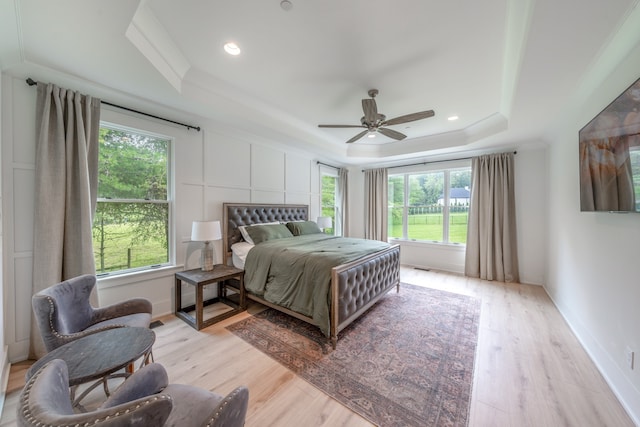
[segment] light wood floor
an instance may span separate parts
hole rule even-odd
[[[447,273],[403,268],[401,274],[403,282],[431,287],[481,298],[482,307],[469,426],[614,426],[618,427],[634,425],[541,287],[481,281]],[[161,319],[166,325],[156,329],[157,339],[154,348],[155,361],[163,364],[168,371],[171,382],[192,384],[224,394],[241,384],[249,386],[250,398],[246,426],[350,426],[371,426],[368,422],[312,386],[229,332],[223,327],[249,315],[244,313],[197,332],[172,315]],[[24,374],[30,364],[23,362],[12,366],[4,409],[0,426],[14,426],[17,397],[24,383]]]

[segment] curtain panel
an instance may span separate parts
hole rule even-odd
[[[388,202],[388,172],[386,168],[365,170],[365,210],[366,214],[365,223],[365,238],[368,239],[387,241],[388,237]]]
[[[338,184],[337,193],[338,205],[337,226],[336,235],[349,236],[348,221],[349,208],[348,205],[348,171],[345,167],[338,169]]]
[[[35,196],[32,294],[64,280],[83,274],[95,274],[95,264],[92,243],[92,223],[97,201],[99,124],[100,120],[100,100],[49,84],[37,83],[36,125]],[[32,316],[30,356],[36,358],[45,353],[38,329]],[[94,290],[93,303],[98,303]]]
[[[472,178],[465,265],[465,275],[482,279],[506,282],[519,282],[516,230],[514,176],[514,153],[504,153],[476,157],[472,159]]]

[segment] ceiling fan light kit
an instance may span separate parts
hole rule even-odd
[[[400,132],[385,127],[387,126],[396,125],[432,117],[434,116],[434,111],[430,110],[408,114],[387,120],[385,115],[378,112],[375,98],[379,93],[377,89],[370,89],[368,92],[369,98],[362,99],[362,107],[364,114],[360,121],[362,125],[317,125],[321,128],[364,128],[366,129],[345,142],[350,143],[357,141],[365,135],[371,138],[375,137],[376,133],[380,133],[390,138],[397,140],[403,140],[407,136]]]
[[[292,9],[293,8],[293,4],[288,0],[282,0],[280,3],[281,8],[285,11],[288,11]]]

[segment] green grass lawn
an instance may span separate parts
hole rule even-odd
[[[104,259],[101,259],[100,252],[100,241],[94,236],[93,245],[97,274],[127,269],[160,264],[168,261],[168,250],[162,246],[162,242],[152,239],[136,244],[131,243],[132,239],[132,231],[125,225],[105,225],[105,235],[110,237],[105,240]]]
[[[435,214],[408,215],[408,238],[418,240],[443,242],[443,233],[442,214]],[[449,239],[449,243],[458,243],[465,244],[467,237],[467,226],[468,212],[450,213]],[[389,231],[389,237],[402,237],[402,224],[393,224]]]

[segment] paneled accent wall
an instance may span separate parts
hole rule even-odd
[[[4,318],[7,323],[4,330],[4,339],[7,346],[10,362],[23,359],[28,355],[28,345],[31,315],[32,254],[34,238],[33,233],[33,211],[35,164],[35,92],[26,85],[23,80],[7,77],[2,75],[2,178],[3,208],[3,264]]]
[[[142,129],[173,138],[172,153],[173,199],[171,233],[173,244],[173,267],[100,279],[98,285],[100,305],[108,305],[131,297],[142,296],[152,300],[154,317],[173,312],[174,271],[198,267],[201,243],[190,243],[191,222],[195,220],[221,220],[223,202],[284,203],[309,203],[311,218],[318,216],[320,200],[318,169],[312,156],[268,145],[257,137],[236,131],[223,131],[220,124],[198,118],[188,120],[202,126],[201,132],[126,114],[122,111],[103,107],[101,120],[136,129]],[[36,91],[25,84],[24,79],[2,75],[2,172],[4,220],[3,257],[5,267],[3,271],[5,334],[9,362],[14,362],[26,359],[28,352],[31,310],[31,274],[32,267],[35,158],[35,109]],[[151,107],[134,98],[121,104],[144,111]],[[89,93],[96,90],[79,81],[74,88]],[[215,243],[217,262],[222,260],[221,240]],[[161,115],[180,118],[178,111],[166,111]],[[185,290],[185,304],[194,297]]]

